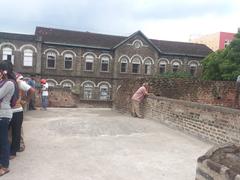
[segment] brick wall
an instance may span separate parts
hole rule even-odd
[[[95,107],[108,108],[112,107],[112,101],[108,100],[84,100],[78,95],[74,95],[71,91],[70,89],[64,88],[50,88],[49,91],[49,107],[75,107],[90,108]],[[41,101],[40,94],[38,93],[36,93],[36,106],[40,107],[41,105]]]
[[[170,88],[171,82],[173,87],[181,87],[183,88],[168,89],[168,91],[161,87],[160,91],[161,95],[171,94],[175,93],[174,98],[180,98],[178,99],[170,99],[165,97],[150,96],[143,102],[142,111],[145,117],[159,122],[193,135],[215,143],[234,142],[232,143],[240,144],[240,111],[236,109],[228,108],[217,106],[213,106],[196,102],[185,101],[179,99],[193,96],[190,92],[192,87],[190,82],[188,85],[183,83],[173,84],[174,82],[178,83],[179,81],[170,80],[169,82],[165,79],[166,83]],[[131,104],[130,99],[132,95],[144,80],[140,79],[141,80],[128,80],[120,81],[115,91],[113,105],[113,109],[123,113],[130,113]],[[213,85],[210,82],[206,88],[196,88],[201,90],[203,96],[205,90],[207,95]],[[151,91],[156,93],[158,89],[153,89],[159,85],[153,83]],[[210,98],[214,99],[210,96],[202,97],[202,99],[210,99],[208,103],[214,102]],[[229,89],[233,88],[231,83],[226,83],[225,87],[230,87]],[[190,93],[188,96],[184,96],[184,86],[185,88],[185,93]],[[214,86],[219,83],[213,82]],[[196,100],[198,97],[196,92]],[[231,104],[234,100],[232,98]]]
[[[155,95],[160,96],[176,99],[180,99],[189,101],[193,102],[197,102],[207,104],[224,106],[233,108],[237,106],[236,97],[236,91],[235,82],[229,81],[206,81],[186,79],[173,79],[161,78],[159,79],[153,78],[149,80],[151,83],[151,90]]]
[[[187,133],[218,144],[229,142],[240,144],[240,110],[201,104],[197,103],[171,99],[162,97],[148,97],[144,103],[143,111],[145,117],[159,122],[180,130]]]
[[[48,107],[77,107],[76,98],[71,92],[71,90],[66,88],[49,88],[49,98],[48,96],[49,103]],[[41,106],[41,96],[37,91],[36,96],[36,106]]]

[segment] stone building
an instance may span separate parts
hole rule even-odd
[[[37,74],[44,78],[46,78],[50,86],[57,87],[63,87],[70,88],[74,86],[79,88],[80,99],[111,100],[112,94],[112,89],[114,85],[114,80],[125,78],[129,78],[146,77],[167,72],[176,72],[180,71],[189,72],[194,76],[199,76],[201,73],[200,61],[212,51],[205,45],[192,43],[176,42],[148,39],[140,30],[127,37],[92,33],[40,27],[36,27],[35,34],[29,35],[8,33],[0,32],[0,56],[2,60],[11,60],[15,66],[15,70],[24,74],[24,75]]]

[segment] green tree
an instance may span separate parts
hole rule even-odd
[[[209,55],[202,61],[203,71],[202,78],[206,80],[235,80],[238,75],[240,75],[240,33],[237,33],[235,37],[236,37],[230,44],[230,45],[223,50],[221,50],[214,52]]]

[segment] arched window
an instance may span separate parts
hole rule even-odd
[[[71,54],[65,54],[64,57],[64,69],[69,70],[71,70],[73,67],[73,55]]]
[[[127,58],[122,58],[120,62],[121,63],[120,66],[120,72],[122,73],[126,73],[127,72],[128,62]]]
[[[24,50],[23,65],[24,66],[33,66],[33,51],[31,49],[27,49],[25,50]]]
[[[47,82],[49,87],[55,87],[57,85],[57,81],[56,81],[53,79],[48,79]]]
[[[56,67],[56,53],[52,52],[48,52],[47,55],[47,59],[46,68],[51,69],[55,69]]]
[[[196,63],[192,63],[189,65],[190,69],[190,74],[193,76],[195,76],[197,68],[197,64]]]
[[[11,48],[7,47],[3,48],[2,60],[10,60],[14,65],[14,57],[12,53],[13,50]]]
[[[108,72],[109,70],[109,57],[107,56],[102,56],[101,59],[101,71],[104,72]]]
[[[141,63],[140,58],[136,57],[132,60],[132,73],[140,73],[140,65]]]
[[[160,74],[164,74],[166,71],[166,64],[168,64],[164,61],[160,61],[159,68],[159,70]]]
[[[180,63],[176,61],[174,63],[173,61],[172,67],[172,71],[175,73],[179,71]]]
[[[84,99],[92,99],[93,97],[93,85],[89,83],[87,83],[83,85],[84,89]]]
[[[145,59],[144,66],[144,72],[145,74],[150,75],[151,73],[152,61],[148,59],[146,61]]]
[[[109,92],[109,87],[106,85],[104,84],[100,86],[100,100],[105,100],[110,99]]]
[[[85,58],[85,70],[88,71],[93,71],[94,56],[92,55],[87,55]]]
[[[68,79],[66,79],[62,81],[61,80],[60,85],[64,88],[71,88],[76,84],[74,82]]]
[[[50,81],[48,81],[48,86],[51,87],[55,87],[56,85],[54,82]]]
[[[63,82],[62,87],[65,88],[70,88],[71,89],[73,85],[71,84],[73,83],[67,82]]]

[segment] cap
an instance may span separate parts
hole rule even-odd
[[[40,80],[41,84],[45,84],[46,83],[46,79],[42,79]]]

